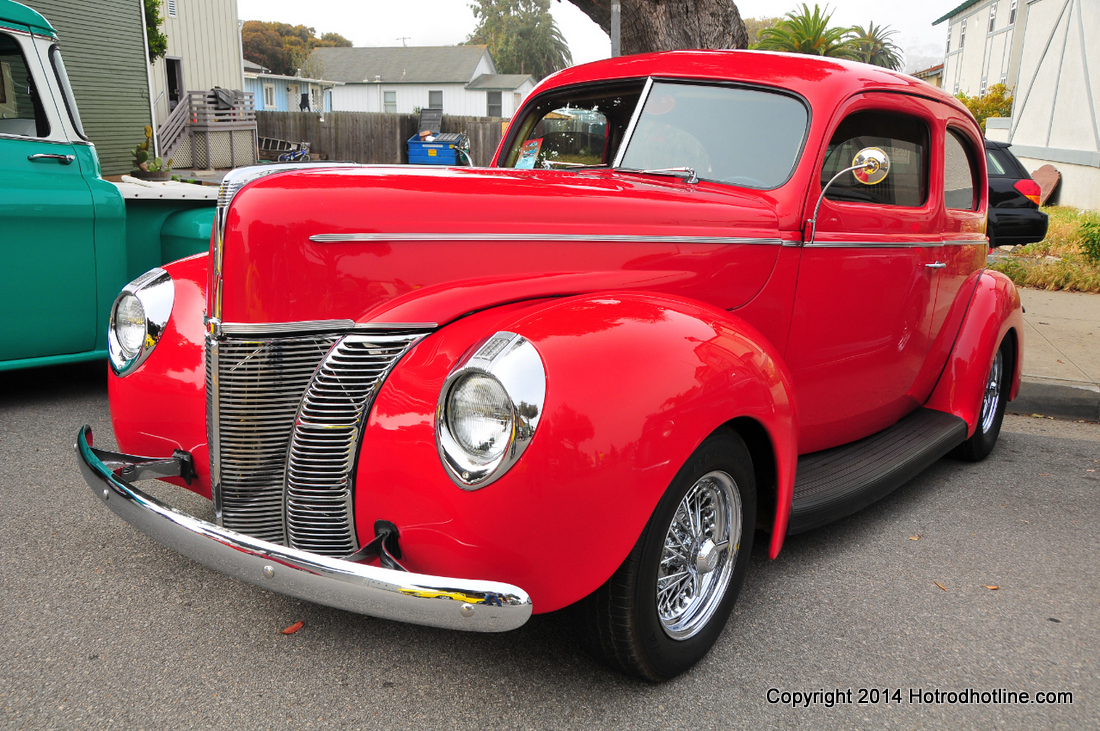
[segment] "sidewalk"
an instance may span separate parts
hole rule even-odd
[[[1100,421],[1100,295],[1083,293],[1029,289],[1020,287],[1020,292],[1025,311],[1023,379],[1018,399],[1008,404],[1008,412],[1027,414],[1035,413],[1069,419]]]

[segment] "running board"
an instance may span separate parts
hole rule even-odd
[[[921,407],[889,428],[852,443],[799,457],[787,534],[795,534],[819,527],[851,514],[882,498],[912,478],[967,439],[966,421],[953,415]]]

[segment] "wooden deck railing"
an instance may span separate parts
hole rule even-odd
[[[206,134],[205,155],[210,156],[210,133],[230,132],[231,147],[235,147],[232,134],[233,130],[248,130],[252,132],[253,144],[253,160],[257,159],[256,140],[257,127],[254,94],[250,92],[230,91],[226,94],[232,98],[222,100],[214,90],[201,91],[188,91],[158,130],[158,139],[162,157],[169,159],[185,140],[194,138],[196,134]],[[235,160],[237,153],[232,153]]]

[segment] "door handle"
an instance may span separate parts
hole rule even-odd
[[[63,165],[69,165],[75,160],[75,156],[71,154],[61,155],[63,154],[51,154],[40,153],[36,154],[28,155],[28,160],[32,161],[50,159],[56,160]]]
[[[941,269],[946,267],[946,263],[937,261],[934,263],[925,264],[924,266],[928,268],[935,269]]]

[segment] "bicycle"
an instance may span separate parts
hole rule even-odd
[[[312,159],[309,154],[310,143],[304,141],[300,143],[300,149],[284,153],[277,158],[281,162],[308,162]]]

